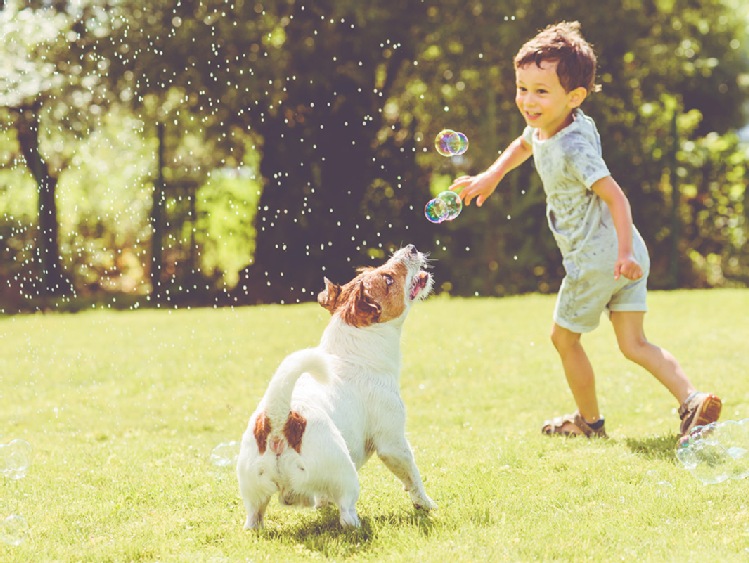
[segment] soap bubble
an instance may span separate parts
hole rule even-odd
[[[437,197],[446,203],[447,209],[447,215],[444,220],[453,220],[459,215],[462,210],[463,206],[461,198],[457,193],[448,190],[440,193]]]
[[[716,484],[732,479],[743,479],[749,477],[749,418],[740,421],[728,420],[697,427],[686,437],[681,440],[677,453],[677,457],[684,467],[705,485]]]
[[[13,546],[18,546],[23,542],[28,534],[29,528],[27,521],[22,516],[13,514],[8,517],[0,523],[0,541]]]
[[[460,196],[456,193],[451,191],[442,191],[439,195],[428,202],[425,207],[425,215],[428,220],[433,223],[440,223],[444,221],[449,221],[454,219],[459,215],[462,210],[463,206]]]
[[[32,447],[27,441],[20,439],[15,439],[7,444],[0,444],[0,471],[5,477],[16,480],[25,477],[31,463],[31,457]]]
[[[221,468],[233,467],[236,466],[239,453],[239,442],[234,441],[218,444],[213,450],[210,457],[210,461],[213,466]]]
[[[438,198],[434,198],[428,202],[425,207],[425,215],[428,220],[433,223],[440,223],[447,217],[447,204],[442,200]]]
[[[435,147],[438,153],[445,157],[462,155],[468,150],[468,140],[465,134],[449,129],[444,129],[438,133],[435,139]]]

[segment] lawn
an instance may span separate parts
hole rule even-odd
[[[402,391],[408,414],[408,431],[427,490],[440,508],[430,516],[413,510],[399,483],[375,457],[361,470],[360,531],[341,531],[336,510],[293,510],[270,503],[264,532],[243,531],[244,514],[233,470],[212,465],[210,455],[217,445],[239,439],[278,362],[290,351],[317,344],[328,314],[315,304],[228,309],[112,311],[0,317],[0,444],[19,438],[33,445],[33,461],[25,479],[0,479],[0,524],[9,515],[21,515],[29,527],[19,546],[0,541],[0,561],[180,561],[199,562],[345,560],[374,561],[746,561],[749,557],[749,479],[705,486],[682,467],[674,456],[678,423],[675,401],[650,375],[621,357],[608,322],[583,339],[595,367],[610,440],[553,439],[540,435],[542,420],[574,409],[548,334],[555,297],[534,295],[500,299],[456,299],[433,297],[415,307],[404,328]],[[652,292],[646,323],[648,338],[674,352],[699,388],[718,392],[724,399],[724,420],[749,418],[748,339],[749,290]]]

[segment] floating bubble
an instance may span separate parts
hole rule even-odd
[[[446,203],[447,209],[447,215],[444,220],[453,220],[459,215],[462,210],[463,206],[461,198],[457,193],[448,190],[440,193],[437,197]]]
[[[216,467],[224,468],[237,466],[236,465],[239,454],[239,442],[234,441],[218,444],[213,450],[210,457],[211,464]]]
[[[428,202],[425,207],[425,215],[428,220],[433,223],[439,223],[445,220],[448,212],[447,209],[447,204],[442,200],[438,198],[434,198]]]
[[[438,153],[443,156],[452,156],[449,148],[448,141],[451,136],[455,134],[455,131],[448,129],[444,129],[439,132],[435,138],[435,147]]]
[[[5,477],[16,480],[25,477],[31,463],[31,457],[32,447],[27,441],[20,439],[15,439],[7,444],[0,444],[0,471]]]
[[[704,484],[717,484],[730,479],[743,479],[749,477],[749,418],[739,421],[729,420],[695,428],[687,437],[683,438],[677,451],[677,457],[684,466],[689,471]]]
[[[29,531],[29,527],[27,521],[22,516],[13,514],[4,519],[0,525],[0,541],[13,546],[19,546],[26,538]]]
[[[438,153],[445,157],[462,155],[468,150],[468,140],[465,134],[449,129],[444,129],[438,133],[435,139],[435,147]]]
[[[456,193],[451,191],[444,191],[427,203],[425,207],[425,215],[428,220],[433,223],[438,223],[455,219],[459,215],[462,210],[463,206],[460,196]]]

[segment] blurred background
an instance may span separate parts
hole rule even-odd
[[[410,0],[406,2],[343,0],[41,0],[3,1],[0,6],[0,310],[6,313],[44,309],[74,310],[102,303],[110,307],[230,305],[309,302],[323,287],[323,275],[340,284],[349,280],[358,266],[378,263],[397,247],[411,242],[433,257],[438,294],[496,296],[528,292],[556,292],[563,275],[559,253],[547,228],[542,184],[530,163],[510,174],[483,208],[468,207],[456,220],[435,225],[424,219],[424,204],[460,174],[483,171],[525,126],[514,104],[513,57],[522,44],[548,23],[577,20],[598,54],[600,92],[589,97],[582,108],[599,124],[606,163],[632,203],[634,220],[651,250],[653,289],[746,286],[749,282],[749,192],[747,188],[749,101],[749,6],[745,0]],[[434,149],[434,137],[445,127],[466,133],[471,146],[463,156],[443,157]]]

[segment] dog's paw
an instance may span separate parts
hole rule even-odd
[[[421,495],[414,495],[412,498],[413,504],[415,508],[428,511],[433,510],[437,508],[437,504],[429,497],[425,494]]]
[[[314,497],[314,508],[319,510],[325,507],[331,503],[331,501],[325,496],[320,495]]]
[[[352,509],[344,510],[342,509],[340,513],[340,523],[343,528],[359,528],[361,524],[360,520],[355,510],[356,509]]]
[[[247,517],[244,526],[244,530],[260,530],[264,528],[263,515],[254,514]]]

